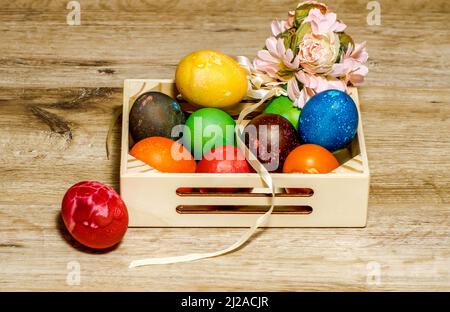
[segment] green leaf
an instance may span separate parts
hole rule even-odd
[[[295,27],[299,27],[302,23],[305,18],[309,15],[310,10],[315,8],[320,9],[323,14],[327,13],[326,12],[326,7],[322,5],[318,4],[310,3],[306,3],[298,7],[295,11],[295,16],[294,23]]]
[[[314,8],[315,6],[312,4],[304,4],[296,9],[295,12],[295,18],[294,23],[296,27],[299,27],[302,23],[304,19],[308,16],[310,10]]]
[[[340,42],[340,49],[339,54],[337,60],[339,62],[341,58],[342,54],[346,52],[348,48],[349,43],[350,44],[353,46],[354,46],[354,42],[352,38],[350,36],[343,32],[339,33],[338,34]]]
[[[290,79],[296,72],[296,70],[294,70],[287,68],[281,68],[277,73],[277,75],[285,79]]]
[[[345,52],[347,49],[350,42],[354,47],[354,42],[352,38],[348,35],[346,33],[342,32],[343,33],[338,33],[340,42],[341,44],[341,48],[343,48]]]
[[[292,43],[292,41],[294,38],[296,33],[296,29],[295,28],[291,28],[278,35],[277,39],[278,38],[282,38],[284,42],[286,49],[290,48]]]
[[[299,51],[299,46],[303,39],[305,35],[311,32],[311,27],[310,23],[307,23],[303,24],[298,28],[292,41],[290,47],[293,52],[294,52],[294,55],[297,55]]]

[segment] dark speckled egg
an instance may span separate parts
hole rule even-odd
[[[246,127],[244,133],[244,141],[250,150],[266,168],[270,172],[279,172],[282,170],[284,162],[290,152],[300,145],[300,143],[297,132],[293,125],[285,118],[276,114],[261,114],[254,118],[250,122]]]
[[[357,108],[352,98],[347,94],[338,90],[327,90],[316,95],[309,100],[304,107],[300,116],[298,129],[301,139],[306,143],[317,144],[327,149],[332,152],[344,147],[348,145],[354,138],[356,134],[359,120]]]
[[[174,99],[167,95],[159,92],[146,92],[137,98],[131,109],[129,117],[129,125],[130,133],[134,141],[138,142],[148,137],[153,137],[157,136],[178,139],[178,137],[173,138],[171,135],[173,127],[184,124],[185,120],[185,116],[179,104]]]

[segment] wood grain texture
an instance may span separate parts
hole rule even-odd
[[[370,166],[372,174],[368,226],[364,229],[265,229],[239,252],[211,260],[130,270],[126,267],[130,261],[144,257],[216,250],[233,243],[244,229],[130,229],[124,240],[115,250],[107,252],[90,252],[73,242],[66,233],[59,218],[60,202],[66,189],[79,180],[98,180],[118,187],[120,136],[119,123],[114,132],[111,160],[106,159],[105,142],[107,127],[115,109],[121,104],[123,78],[172,78],[178,60],[189,51],[205,48],[217,49],[230,54],[253,56],[269,33],[269,22],[274,18],[284,18],[286,11],[297,4],[292,1],[191,1],[147,0],[81,1],[81,26],[66,26],[67,1],[2,1],[0,7],[0,238],[0,290],[343,290],[450,290],[450,71],[450,6],[448,1],[381,1],[382,26],[367,26],[366,0],[328,1],[349,27],[349,32],[358,41],[367,40],[370,54],[370,75],[359,91]],[[81,285],[72,287],[66,283],[69,261],[79,261],[81,268]],[[367,283],[373,263],[380,265],[380,284]]]

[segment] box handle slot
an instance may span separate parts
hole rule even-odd
[[[179,188],[176,190],[176,194],[181,197],[271,197],[271,193],[267,190],[267,192],[254,192],[250,189],[246,189],[237,191],[229,191],[225,192],[220,188],[208,188],[207,192],[203,191],[203,192],[198,189],[183,188]],[[296,189],[292,189],[290,193],[284,191],[275,193],[276,197],[312,197],[314,194],[314,190],[309,188],[300,188]]]
[[[180,205],[176,207],[177,213],[182,214],[264,214],[270,208],[267,206],[246,206],[214,205]],[[310,206],[304,205],[296,205],[294,206],[275,206],[273,214],[299,214],[308,215],[312,213],[314,209]]]

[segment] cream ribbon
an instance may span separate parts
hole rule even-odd
[[[235,133],[238,147],[244,152],[245,157],[254,170],[258,173],[265,184],[271,190],[271,206],[269,210],[257,219],[253,226],[248,229],[236,242],[227,248],[218,251],[206,253],[196,253],[179,256],[156,258],[152,258],[132,261],[128,268],[134,268],[142,266],[164,264],[169,264],[187,262],[220,256],[235,251],[245,244],[256,232],[258,228],[265,225],[269,220],[274,208],[273,200],[275,196],[275,188],[272,178],[267,170],[249,150],[242,139],[242,135],[240,129],[246,116],[255,110],[273,96],[286,95],[286,91],[278,86],[272,79],[261,73],[255,71],[250,61],[247,57],[239,56],[235,58],[241,66],[246,70],[249,81],[249,89],[246,97],[260,100],[258,103],[245,107],[239,115],[235,129]]]
[[[249,58],[244,56],[238,56],[234,58],[241,66],[246,72],[248,79],[248,85],[247,98],[256,99],[260,100],[264,98],[268,93],[274,90],[276,91],[275,96],[283,95],[287,96],[287,91],[278,86],[286,83],[280,82],[274,79],[263,73],[256,70],[253,65]]]

